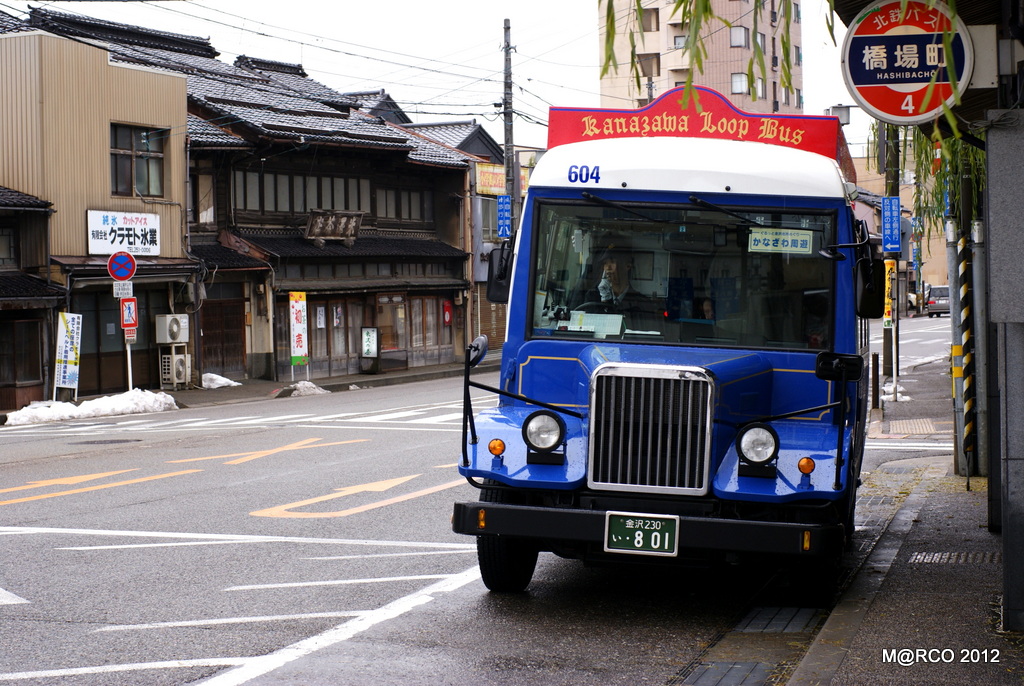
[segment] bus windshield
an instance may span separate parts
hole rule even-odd
[[[827,349],[832,345],[833,261],[818,252],[835,243],[835,213],[824,211],[759,208],[723,208],[697,200],[699,206],[640,203],[614,203],[591,196],[591,202],[539,201],[534,208],[532,336],[593,340],[617,339],[664,344],[754,348]]]

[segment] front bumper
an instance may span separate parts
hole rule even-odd
[[[842,525],[771,522],[681,516],[679,520],[679,550],[707,550],[746,553],[795,555],[814,557],[830,554],[841,549],[844,534]],[[545,541],[591,544],[602,548],[605,529],[606,512],[602,510],[588,510],[542,507],[480,502],[456,502],[451,525],[454,532],[469,535],[500,535],[536,540],[543,549]]]

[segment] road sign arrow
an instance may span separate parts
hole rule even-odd
[[[330,512],[292,512],[293,509],[363,492],[382,492],[418,477],[419,473],[413,475],[336,489],[334,493],[249,513],[254,516],[292,518],[319,518],[345,516],[350,510]]]
[[[0,493],[4,493],[45,487],[57,485],[72,485],[116,475],[132,471],[136,471],[138,469],[129,469],[107,472],[68,477],[29,482],[26,485],[4,489],[0,489]]]

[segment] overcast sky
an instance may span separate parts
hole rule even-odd
[[[241,54],[303,65],[310,76],[341,92],[386,89],[415,122],[476,118],[500,144],[505,136],[497,107],[502,97],[503,21],[509,18],[513,47],[513,106],[520,114],[513,126],[517,144],[543,147],[546,143],[545,123],[549,106],[597,106],[600,47],[598,40],[598,0],[402,0],[325,2],[321,0],[201,0],[161,2],[113,2],[93,0],[76,2],[32,2],[36,6],[210,39],[226,62]],[[802,0],[805,114],[821,114],[829,105],[853,103],[843,84],[838,48],[833,47],[825,29],[824,0]],[[865,143],[868,117],[856,111],[846,135],[852,144]],[[0,0],[0,10],[23,17],[30,3]]]

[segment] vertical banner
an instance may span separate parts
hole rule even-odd
[[[301,366],[308,364],[308,342],[306,296],[306,292],[289,292],[289,305],[291,364]]]
[[[887,259],[884,261],[886,270],[885,283],[885,300],[883,320],[883,328],[893,328],[893,284],[896,271],[896,260]]]
[[[65,312],[60,312],[57,339],[55,369],[55,396],[57,388],[74,388],[77,392],[79,377],[82,315]]]

